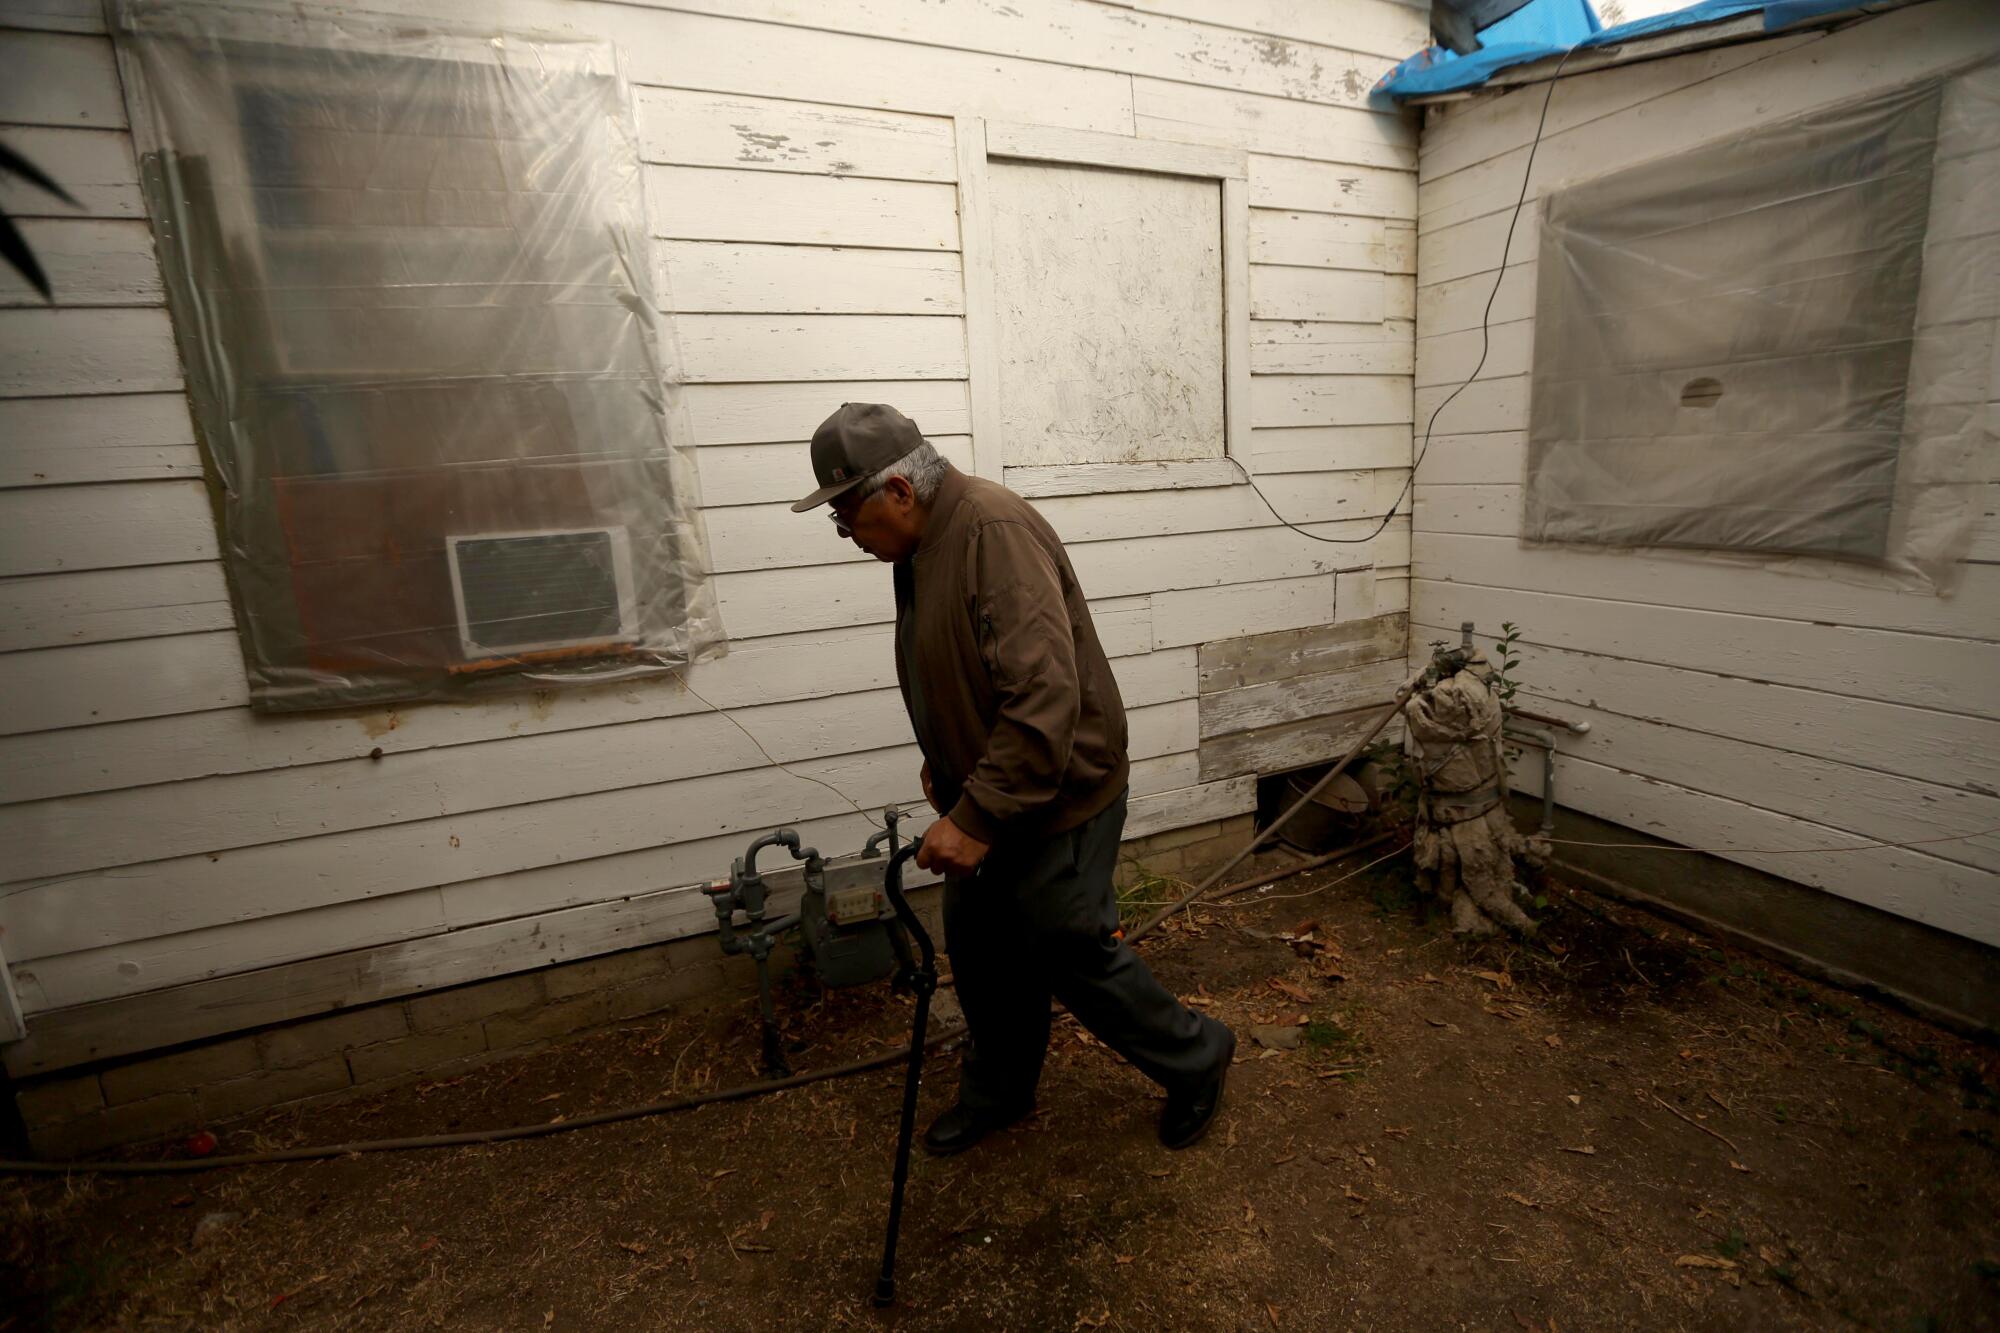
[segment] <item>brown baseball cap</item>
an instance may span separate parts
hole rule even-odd
[[[918,448],[925,440],[915,423],[894,408],[883,404],[845,403],[819,426],[811,440],[811,463],[820,487],[791,506],[794,512],[803,512],[832,500]]]

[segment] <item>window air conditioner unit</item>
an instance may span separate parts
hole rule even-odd
[[[455,536],[447,541],[461,646],[468,661],[626,645],[637,640],[637,627],[628,536],[624,526]]]

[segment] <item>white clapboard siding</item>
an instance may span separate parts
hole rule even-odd
[[[770,751],[867,806],[914,799],[917,762],[894,683],[886,571],[840,543],[822,517],[779,508],[812,484],[804,440],[839,402],[884,400],[907,411],[947,457],[970,469],[957,164],[976,148],[977,118],[1254,154],[1252,416],[1246,458],[1289,517],[1326,536],[1366,538],[1401,488],[1411,449],[1415,116],[1364,105],[1422,15],[1386,0],[1344,0],[1350,14],[1257,1],[1150,0],[1136,10],[1082,0],[496,0],[482,18],[510,30],[565,29],[611,39],[633,84],[655,269],[690,379],[679,389],[710,520],[716,586],[732,651],[689,669],[695,695],[673,678],[274,718],[252,715],[120,95],[95,6],[31,0],[33,33],[6,35],[34,73],[0,91],[9,140],[71,185],[83,207],[0,182],[1,202],[45,257],[63,309],[40,310],[18,283],[0,283],[0,905],[14,976],[30,1009],[64,1034],[94,1021],[62,1011],[162,990],[161,1042],[701,931],[707,904],[676,886],[709,877],[760,827],[799,821],[841,851],[865,831],[840,795],[771,769],[734,715]],[[1310,541],[1277,525],[1248,487],[1053,496],[1043,509],[1072,544],[1096,622],[1132,713],[1132,837],[1254,808],[1255,781],[1201,782],[1194,644],[1408,602],[1409,522],[1345,546]],[[380,0],[395,15],[432,17],[438,0]]]
[[[1335,620],[1337,574],[1319,574],[1296,578],[1266,580],[1152,595],[1153,639],[1156,646],[1187,645],[1329,623]]]
[[[1527,182],[1528,198],[1537,199],[1557,185],[1741,135],[1744,125],[1742,102],[1722,91],[1738,92],[1753,85],[1758,121],[1784,120],[1830,103],[1825,71],[1836,60],[1849,72],[1838,91],[1838,101],[1908,84],[1926,75],[1965,64],[1967,54],[1993,46],[1991,9],[1969,0],[1943,0],[1932,14],[1886,16],[1801,47],[1771,53],[1735,79],[1695,82],[1616,110],[1594,107],[1600,113],[1584,125],[1549,127],[1534,150],[1533,173]],[[1419,226],[1424,232],[1494,211],[1520,195],[1529,150],[1524,143],[1451,173],[1439,173],[1426,161],[1423,176],[1426,198]],[[1669,61],[1684,81],[1695,72],[1680,61]]]
[[[161,393],[97,397],[43,398],[0,400],[0,488],[201,476],[202,470],[185,395]]]
[[[1193,490],[1156,490],[1043,498],[1034,504],[1070,545],[1176,533],[1227,531],[1278,525],[1269,508],[1247,485],[1239,484]],[[718,571],[785,568],[872,560],[838,533],[822,514],[797,515],[785,504],[712,509],[706,514],[713,568]],[[1399,487],[1402,470],[1389,474],[1373,471],[1306,473],[1288,479],[1277,502],[1286,519],[1304,525],[1387,513],[1387,498],[1380,477],[1393,474]]]
[[[659,238],[941,250],[956,250],[958,242],[955,188],[949,184],[780,174],[754,171],[659,166],[647,169],[647,199],[650,231]]]
[[[1511,620],[1535,640],[1581,651],[1821,690],[1831,695],[1874,699],[1984,717],[2000,711],[2000,646],[1964,639],[1912,635],[1659,604],[1609,603],[1590,598],[1434,581],[1419,575],[1411,581],[1412,622],[1453,627],[1468,620],[1487,627]],[[1837,717],[1840,700],[1827,704]]]
[[[654,247],[660,292],[670,293],[671,308],[682,313],[893,314],[957,315],[963,311],[963,281],[956,253],[779,245],[748,245],[719,242],[668,242]]]
[[[1412,326],[1408,321],[1386,321],[1373,326],[1296,320],[1256,320],[1251,325],[1251,367],[1254,374],[1340,374],[1406,376],[1414,369]]]
[[[1986,943],[2000,945],[2000,900],[1992,893],[1993,873],[1930,855],[1928,849],[1868,847],[1870,839],[1839,822],[1799,819],[1729,798],[1566,755],[1558,764],[1558,794],[1563,804],[1607,820],[1642,830],[1690,846],[1713,850],[1718,856]]]
[[[1384,319],[1384,280],[1380,273],[1330,269],[1253,264],[1250,269],[1251,312],[1253,319],[1320,321],[1380,326]]]
[[[757,97],[735,96],[676,89],[638,88],[633,95],[643,160],[660,164],[921,181],[954,181],[956,168],[952,122],[946,119]]]
[[[12,577],[0,581],[0,652],[232,629],[234,622],[219,562],[138,566],[133,568]]]
[[[1315,542],[1281,527],[1230,533],[1198,533],[1095,543],[1077,547],[1069,553],[1082,586],[1092,597],[1111,597],[1284,578],[1368,565],[1404,563],[1408,545],[1407,519],[1397,518],[1372,539],[1338,546]],[[724,618],[738,632],[758,634],[866,623],[879,619],[890,596],[889,570],[877,564],[843,564],[834,566],[721,574],[714,579]],[[1365,538],[1379,526],[1379,520],[1363,519],[1315,526],[1326,535]]]
[[[199,808],[162,800],[158,790],[137,788],[0,807],[0,830],[13,853],[7,873],[16,881],[246,846],[656,783],[776,761],[786,763],[904,744],[911,739],[898,689],[889,689],[674,718],[407,752],[392,759],[360,756],[352,760],[209,780]],[[1147,657],[1121,659],[1119,682],[1130,711],[1133,755],[1141,757],[1192,750],[1196,743],[1193,662],[1183,653],[1163,653],[1157,666]]]
[[[675,315],[674,325],[689,383],[825,380],[846,381],[875,372],[889,379],[963,379],[967,373],[963,319],[953,316],[873,315],[689,315]]]
[[[1762,64],[1797,48],[1814,46],[1825,39],[1823,33],[1805,33],[1725,46],[1672,59],[1635,63],[1586,73],[1561,81],[1543,116],[1545,88],[1487,99],[1436,118],[1426,129],[1421,146],[1421,176],[1427,180],[1441,177],[1533,140],[1539,125],[1544,136],[1564,133],[1574,127],[1680,89],[1708,84],[1735,70]]]
[[[1521,487],[1517,484],[1491,485],[1455,484],[1450,485],[1422,484],[1417,488],[1413,513],[1416,530],[1424,534],[1518,536],[1521,524]]]
[[[1414,219],[1416,215],[1416,180],[1410,173],[1398,170],[1253,154],[1249,161],[1249,198],[1253,208],[1353,215],[1390,219]]]
[[[1511,206],[1471,221],[1444,227],[1421,237],[1420,283],[1427,287],[1477,274],[1488,274],[1482,290],[1491,290],[1493,272],[1501,267],[1503,243],[1508,267],[1534,261],[1539,245],[1539,206],[1531,201],[1516,214]]]
[[[1454,386],[1472,377],[1475,370],[1480,381],[1531,374],[1534,336],[1532,319],[1506,323],[1494,323],[1484,330],[1478,328],[1425,336],[1416,341],[1414,385],[1419,389],[1440,386]]]
[[[1428,23],[1422,7],[1397,3],[1393,0],[1343,0],[1337,4],[1299,3],[1295,0],[1131,0],[1134,9],[1299,40],[1402,59],[1429,45]]]
[[[1320,161],[1414,171],[1416,151],[1413,114],[1341,107],[1145,78],[1132,79],[1135,132],[1142,138],[1230,147],[1271,154],[1299,156]]]
[[[0,397],[141,393],[178,390],[184,380],[165,308],[51,309],[0,309]]]
[[[1250,257],[1253,263],[1389,272],[1390,257],[1386,222],[1380,218],[1339,216],[1330,214],[1260,209],[1250,210]]]
[[[112,130],[8,126],[5,131],[8,146],[45,170],[77,201],[75,207],[10,173],[0,176],[0,208],[16,219],[43,217],[66,219],[84,217],[144,220],[145,208],[138,181],[136,158],[129,133]]]
[[[932,48],[948,48],[1064,64],[1087,63],[1119,72],[1343,106],[1362,104],[1373,81],[1395,64],[1395,59],[1102,5],[1088,0],[1042,0],[1034,6],[1018,6],[1003,0],[958,0],[946,5],[912,5],[876,0],[674,0],[677,7],[762,21],[891,38]]]
[[[1898,589],[1858,586],[1839,580],[1746,570],[1738,564],[1693,559],[1670,553],[1619,552],[1560,546],[1532,547],[1504,538],[1428,533],[1415,554],[1415,576],[1635,603],[1689,606],[1740,614],[2000,641],[2000,566],[1969,566],[1951,598],[1911,594]]]
[[[1478,329],[1483,321],[1499,324],[1533,317],[1537,270],[1534,262],[1511,263],[1503,275],[1491,270],[1449,280],[1434,281],[1430,274],[1428,250],[1417,296],[1418,333],[1426,337],[1459,331]],[[1492,245],[1497,254],[1497,238]]]
[[[19,220],[18,232],[40,264],[51,289],[51,299],[58,306],[161,305],[164,294],[149,227],[144,221],[46,218]],[[0,269],[0,307],[44,305],[43,297],[10,266]]]
[[[696,444],[717,445],[803,442],[809,440],[816,427],[845,401],[881,401],[897,406],[931,439],[968,435],[971,423],[968,393],[965,383],[905,380],[838,383],[767,383],[692,385],[685,390],[684,401]]]
[[[795,501],[815,488],[807,443],[712,446],[696,451],[702,502],[713,507]],[[962,435],[946,436],[930,435],[929,441],[943,457],[963,470],[970,470],[972,461],[971,438]],[[806,531],[814,523],[831,527],[822,513],[795,516]],[[833,397],[828,413],[848,399]],[[964,384],[954,381],[949,386],[962,390]]]
[[[1392,468],[1408,466],[1411,456],[1412,434],[1408,423],[1354,426],[1271,427],[1254,429],[1252,439],[1253,468],[1258,474],[1303,472],[1337,468]]]
[[[1518,484],[1524,475],[1525,453],[1525,433],[1520,431],[1456,434],[1437,433],[1430,436],[1418,474],[1419,492],[1427,485],[1478,484]]]
[[[1340,426],[1409,423],[1412,418],[1411,384],[1408,378],[1396,376],[1290,376],[1260,375],[1252,380],[1252,419],[1255,427]]]
[[[719,790],[740,793],[747,778],[786,788],[818,776],[866,809],[902,795],[921,762],[906,725],[878,732],[879,747],[857,751],[832,744],[829,753],[788,760],[784,769],[769,766],[755,748],[723,718],[709,714],[665,723],[682,733],[671,747],[679,757],[639,756],[635,740],[624,742],[607,766],[626,759],[646,764],[636,783],[601,791],[579,790],[505,805],[452,809],[458,793],[498,781],[562,790],[555,778],[459,775],[439,801],[398,822],[338,827],[344,787],[328,785],[311,796],[328,804],[325,832],[122,865],[110,861],[117,848],[101,843],[93,860],[110,867],[63,873],[63,878],[13,885],[0,903],[0,921],[17,961],[256,917],[359,898],[387,895],[556,860],[543,820],[560,818],[586,835],[578,844],[590,856],[766,823],[707,798]],[[1130,710],[1132,756],[1137,759],[1191,751],[1197,743],[1197,704],[1191,699]],[[591,769],[578,743],[594,739],[586,733],[543,738],[536,746],[568,746],[579,775]],[[59,863],[62,839],[29,848],[44,865]],[[311,874],[331,856],[355,870],[337,877]],[[773,705],[776,710],[828,712],[818,703]],[[34,834],[36,826],[9,810],[10,824]],[[425,753],[442,761],[471,758],[446,751]],[[855,733],[869,729],[866,720],[838,724]],[[120,798],[115,794],[82,800],[107,806]],[[254,827],[255,805],[237,816]],[[512,859],[533,846],[535,860]]]
[[[1828,725],[1829,700],[1816,690],[1538,644],[1517,651],[1524,665],[1515,672],[1523,693],[1545,701],[1547,712],[1571,718],[1576,708],[1598,709],[1615,716],[1725,735],[1732,740],[1853,766],[1845,781],[1867,784],[1870,773],[1889,773],[1968,791],[2000,792],[2000,720],[1946,713],[1872,699],[1848,698],[1838,702],[1840,726]],[[1423,637],[1435,637],[1448,627],[1427,626]],[[1937,760],[1948,754],[1955,760],[1949,772]]]
[[[102,6],[89,0],[13,0],[5,11],[7,27],[58,32],[102,34],[106,31]]]
[[[167,480],[0,491],[0,576],[210,560],[218,555],[218,543],[204,485],[197,480]]]
[[[0,29],[0,66],[7,74],[0,82],[0,123],[113,129],[126,124],[126,116],[109,41],[99,37]]]
[[[1465,385],[1447,384],[1416,389],[1414,396],[1414,421],[1419,438],[1426,434],[1525,430],[1527,422],[1529,388],[1527,376],[1514,376],[1491,380],[1481,379]]]

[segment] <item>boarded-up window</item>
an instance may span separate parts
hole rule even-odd
[[[1549,199],[1542,219],[1524,527],[1529,539],[1786,552],[1881,561],[1889,551],[1938,133],[1939,95],[1934,84],[1801,118],[1566,190]]]
[[[1221,183],[1216,181],[1090,167],[995,161],[990,167],[1003,457],[1008,467],[1220,459],[1225,451]]]
[[[115,25],[173,319],[221,519],[253,705],[284,710],[439,695],[473,682],[660,670],[698,658],[719,638],[691,475],[669,423],[677,404],[650,292],[636,136],[609,44],[509,36],[322,13],[121,0]]]

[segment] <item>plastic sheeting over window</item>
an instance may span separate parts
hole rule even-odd
[[[721,638],[672,359],[652,298],[637,137],[609,43],[479,32],[328,12],[120,0],[113,18],[169,300],[223,529],[227,565],[255,706],[279,711],[444,695],[480,686],[619,676],[667,669],[713,653]]]
[[[1947,586],[1975,520],[1993,360],[1996,268],[1987,204],[2000,177],[2000,90],[1992,67],[1821,112],[1564,190],[1549,199],[1542,219],[1523,535],[1531,540],[1765,552],[1867,562],[1920,585]]]

